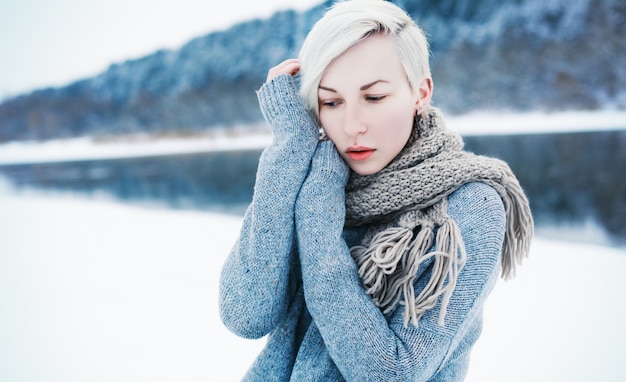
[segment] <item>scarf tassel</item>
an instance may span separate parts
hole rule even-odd
[[[530,250],[531,241],[534,233],[534,224],[531,211],[525,193],[515,178],[511,172],[504,183],[505,192],[507,197],[502,198],[504,204],[507,221],[506,230],[502,252],[502,271],[501,275],[503,279],[508,280],[515,276],[516,267],[527,257]]]
[[[405,254],[413,235],[411,231],[402,227],[395,227],[376,234],[369,246],[353,246],[350,251],[357,264],[359,275],[366,289],[366,293],[370,295],[377,306],[383,308],[383,313],[387,313],[387,307],[397,305],[400,298],[401,285],[397,281],[400,271],[398,273],[398,263],[402,261],[400,269],[403,269],[406,262]]]
[[[422,262],[434,257],[431,275],[427,284],[417,297],[414,297],[413,282],[406,286],[405,301],[406,307],[404,320],[406,326],[410,320],[413,325],[417,326],[419,320],[424,313],[435,306],[440,296],[443,295],[439,315],[439,324],[443,325],[450,297],[456,286],[457,277],[465,263],[467,256],[460,231],[453,219],[447,218],[438,230],[435,250],[423,256]]]
[[[437,245],[434,251],[429,252],[435,239],[434,229],[428,226],[421,226],[416,235],[412,230],[402,227],[394,227],[376,234],[368,246],[355,246],[350,249],[359,269],[359,275],[367,292],[378,307],[386,314],[394,310],[398,304],[405,306],[404,319],[405,327],[410,322],[417,326],[422,315],[437,304],[439,297],[443,295],[439,316],[439,324],[443,325],[449,299],[456,285],[456,279],[467,257],[459,229],[451,218],[447,218],[438,230],[436,240]],[[415,295],[414,284],[420,265],[434,257],[431,276],[427,284],[417,297]]]

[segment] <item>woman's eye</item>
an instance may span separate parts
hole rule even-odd
[[[365,97],[366,100],[370,102],[378,102],[383,100],[386,96],[384,95],[369,95]]]
[[[326,101],[322,101],[321,104],[322,107],[334,108],[335,107],[338,105],[339,105],[339,101],[333,100],[330,100]]]

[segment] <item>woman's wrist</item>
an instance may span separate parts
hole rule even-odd
[[[317,124],[306,108],[299,94],[294,77],[287,74],[283,74],[273,78],[264,84],[257,92],[260,108],[266,120],[271,127],[275,135],[286,133],[293,135],[302,136],[317,140],[319,139],[319,133]]]
[[[309,173],[309,176],[319,177],[321,181],[333,181],[343,188],[347,182],[349,174],[349,167],[339,154],[333,142],[329,140],[319,141],[319,143],[313,158],[311,169]]]

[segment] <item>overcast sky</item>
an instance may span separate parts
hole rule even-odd
[[[323,0],[174,0],[169,1],[151,0],[109,0],[105,1],[63,0],[0,0],[0,99],[41,87],[62,85],[78,79],[94,75],[104,70],[112,63],[143,56],[161,48],[176,48],[193,38],[215,30],[223,29],[235,23],[257,17],[267,17],[277,10],[291,8],[301,10],[307,9]]]

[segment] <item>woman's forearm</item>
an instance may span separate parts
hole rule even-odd
[[[245,214],[239,238],[223,267],[220,283],[220,308],[223,321],[234,332],[245,337],[257,338],[266,334],[276,326],[286,312],[288,305],[290,272],[294,242],[294,205],[299,190],[309,169],[310,161],[317,144],[317,126],[300,103],[293,80],[290,76],[281,76],[265,84],[258,92],[259,99],[264,116],[272,128],[274,135],[273,143],[265,149],[260,158],[252,202]]]

